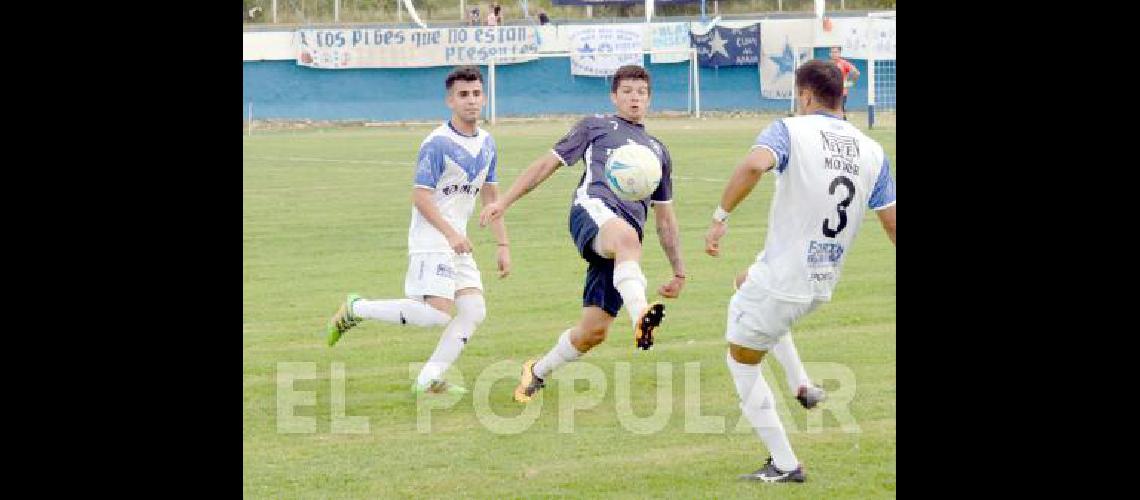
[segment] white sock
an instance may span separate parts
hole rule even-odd
[[[451,320],[450,316],[423,302],[410,299],[372,300],[359,299],[353,302],[352,309],[353,316],[399,324],[409,324],[422,327],[443,326]]]
[[[563,332],[555,346],[542,358],[533,367],[534,375],[541,379],[543,379],[555,369],[569,362],[577,360],[583,354],[572,345],[570,337],[571,333],[571,328]]]
[[[773,347],[770,352],[772,353],[783,368],[785,372],[787,385],[793,394],[797,393],[799,387],[810,385],[811,383],[793,342],[790,332],[782,337]]]
[[[738,393],[741,399],[741,409],[769,451],[776,467],[782,471],[792,471],[798,467],[799,463],[792,449],[775,408],[775,402],[771,390],[762,376],[758,364],[750,365],[739,363],[729,353],[726,360]]]
[[[456,361],[478,325],[485,318],[485,303],[482,295],[461,295],[456,300],[456,315],[444,330],[435,350],[419,374],[416,381],[419,386],[425,387],[433,380],[440,380],[444,372]]]
[[[617,263],[614,268],[612,281],[622,298],[626,308],[631,317],[631,321],[635,327],[640,316],[647,306],[646,291],[647,281],[637,261],[629,260]]]

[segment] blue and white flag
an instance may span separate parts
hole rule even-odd
[[[699,65],[703,67],[712,67],[742,65],[754,65],[758,63],[760,50],[759,37],[759,25],[754,25],[744,28],[736,29],[714,26],[705,34],[691,34],[692,46],[697,49]]]

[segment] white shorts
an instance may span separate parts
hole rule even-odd
[[[472,254],[430,253],[411,253],[409,257],[409,265],[405,281],[405,295],[410,298],[421,298],[428,295],[454,299],[456,290],[467,288],[483,289],[480,273]]]
[[[727,341],[753,350],[768,351],[780,340],[782,336],[788,334],[793,323],[823,303],[822,301],[796,302],[782,300],[763,293],[743,296],[739,291],[733,295],[728,308],[727,328],[725,336]]]

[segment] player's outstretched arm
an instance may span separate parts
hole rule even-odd
[[[685,283],[686,275],[680,247],[678,225],[672,203],[653,203],[656,229],[661,246],[669,260],[674,276],[669,282],[659,288],[658,293],[666,298],[674,298],[678,297]]]
[[[470,253],[472,249],[472,245],[467,237],[457,231],[445,220],[432,199],[433,190],[415,187],[412,195],[414,205],[423,217],[446,237],[449,245],[457,254]]]
[[[520,198],[534,189],[548,178],[561,165],[561,161],[553,152],[548,152],[533,161],[524,172],[513,182],[511,186],[501,199],[484,206],[480,216],[480,225],[485,226],[496,219],[500,218],[511,205]]]
[[[888,235],[892,243],[895,244],[896,226],[896,205],[893,204],[886,208],[875,211],[884,229]]]
[[[500,217],[490,222],[491,230],[494,235],[497,242],[497,262],[500,279],[509,276],[511,263],[510,258],[509,243],[506,226],[504,218]],[[484,207],[494,203],[499,197],[497,185],[490,183],[485,183],[481,192]]]
[[[771,150],[765,147],[756,147],[744,158],[734,171],[723,192],[720,204],[706,235],[706,254],[713,256],[719,256],[720,250],[719,241],[727,231],[727,214],[749,195],[763,174],[772,168],[775,164],[776,160]],[[723,218],[716,217],[723,211]]]

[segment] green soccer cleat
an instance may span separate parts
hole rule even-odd
[[[348,294],[344,303],[342,303],[338,310],[330,319],[327,328],[327,343],[330,347],[336,344],[344,333],[362,321],[362,318],[356,317],[352,314],[352,304],[361,298],[358,294]]]

